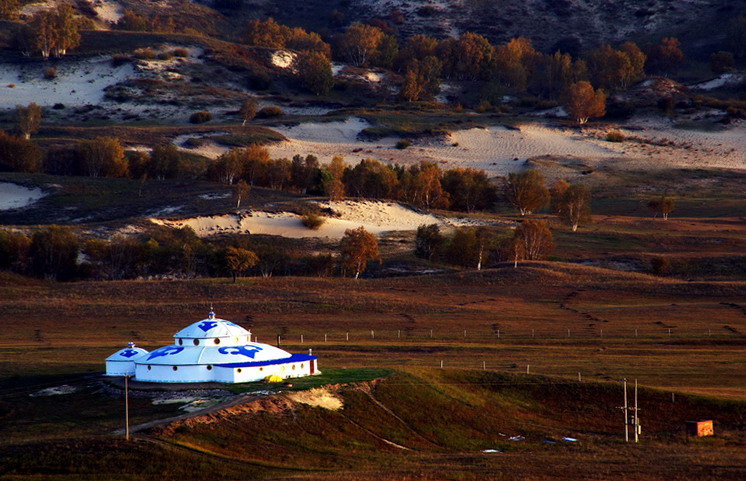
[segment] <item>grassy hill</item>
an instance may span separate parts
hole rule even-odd
[[[208,471],[212,479],[377,479],[468,480],[487,479],[554,479],[558,476],[576,479],[664,479],[739,479],[743,476],[746,406],[743,402],[715,401],[692,396],[670,397],[669,393],[644,387],[639,393],[643,431],[642,444],[624,444],[620,410],[622,391],[619,383],[581,383],[537,376],[511,375],[475,370],[405,369],[378,380],[264,397],[141,433],[130,442],[111,436],[81,436],[81,426],[71,423],[68,436],[41,444],[33,441],[4,446],[0,454],[0,475],[13,479],[30,479],[39,474],[62,479],[114,479],[127,473],[142,479],[200,479]],[[717,438],[689,440],[682,433],[685,420],[715,418]],[[337,399],[337,407],[321,407],[330,399]]]

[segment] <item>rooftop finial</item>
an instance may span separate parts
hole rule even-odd
[[[210,319],[214,319],[215,317],[215,313],[211,310],[208,314],[208,318]]]
[[[128,343],[128,347],[130,348],[134,348],[135,347],[135,343],[131,341]]]

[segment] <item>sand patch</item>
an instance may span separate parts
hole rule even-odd
[[[338,394],[330,392],[327,388],[314,388],[307,391],[302,391],[289,393],[287,397],[294,402],[315,407],[320,407],[329,410],[337,411],[343,408],[344,404],[342,399]]]
[[[363,227],[369,232],[376,234],[392,231],[416,230],[419,225],[432,224],[446,225],[451,224],[431,214],[416,211],[397,203],[365,201],[342,201],[319,204],[322,209],[330,209],[334,216],[326,216],[324,224],[317,230],[310,230],[302,224],[300,216],[287,212],[274,213],[257,211],[238,214],[229,214],[174,220],[151,218],[151,222],[174,228],[191,227],[199,237],[223,234],[255,234],[274,235],[292,238],[319,238],[323,237],[338,239],[344,236],[345,230]]]
[[[412,146],[403,150],[395,147],[398,138],[388,137],[369,142],[358,138],[361,131],[371,125],[363,119],[350,118],[343,122],[311,123],[276,129],[290,140],[269,146],[270,153],[273,158],[312,154],[325,161],[336,155],[342,155],[348,164],[355,164],[366,157],[384,162],[410,165],[424,161],[437,163],[445,170],[458,167],[466,167],[484,170],[493,175],[504,175],[522,170],[525,159],[543,155],[564,155],[597,159],[615,158],[620,154],[617,149],[598,144],[570,129],[553,128],[536,124],[523,125],[518,130],[498,126],[455,131],[444,139],[423,139],[414,141]]]
[[[0,182],[0,210],[7,210],[25,207],[32,204],[41,198],[45,196],[42,190],[38,188],[30,188],[15,184],[4,182]]]
[[[15,64],[0,64],[0,108],[10,109],[19,104],[24,105],[34,102],[42,106],[51,106],[58,103],[65,105],[79,105],[98,104],[102,102],[105,88],[134,76],[135,72],[132,64],[126,64],[116,67],[111,66],[111,56],[99,56],[83,61],[61,61],[56,65],[57,75],[55,79],[47,80],[43,78],[44,72],[51,65],[43,62],[32,62],[19,66]]]

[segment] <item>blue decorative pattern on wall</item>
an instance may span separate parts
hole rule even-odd
[[[138,353],[137,351],[130,349],[125,350],[121,351],[119,355],[121,356],[129,359],[130,358],[137,355]]]
[[[218,350],[219,354],[238,355],[248,357],[254,359],[257,352],[264,350],[258,346],[230,346],[228,347],[223,347]]]
[[[206,333],[214,328],[218,325],[218,322],[214,321],[204,321],[197,326]]]
[[[151,360],[155,358],[173,355],[177,354],[183,351],[184,347],[171,346],[167,346],[156,350],[151,353],[147,360]]]

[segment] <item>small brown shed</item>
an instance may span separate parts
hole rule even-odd
[[[713,420],[704,420],[702,421],[686,421],[686,433],[688,437],[697,437],[714,436]]]

